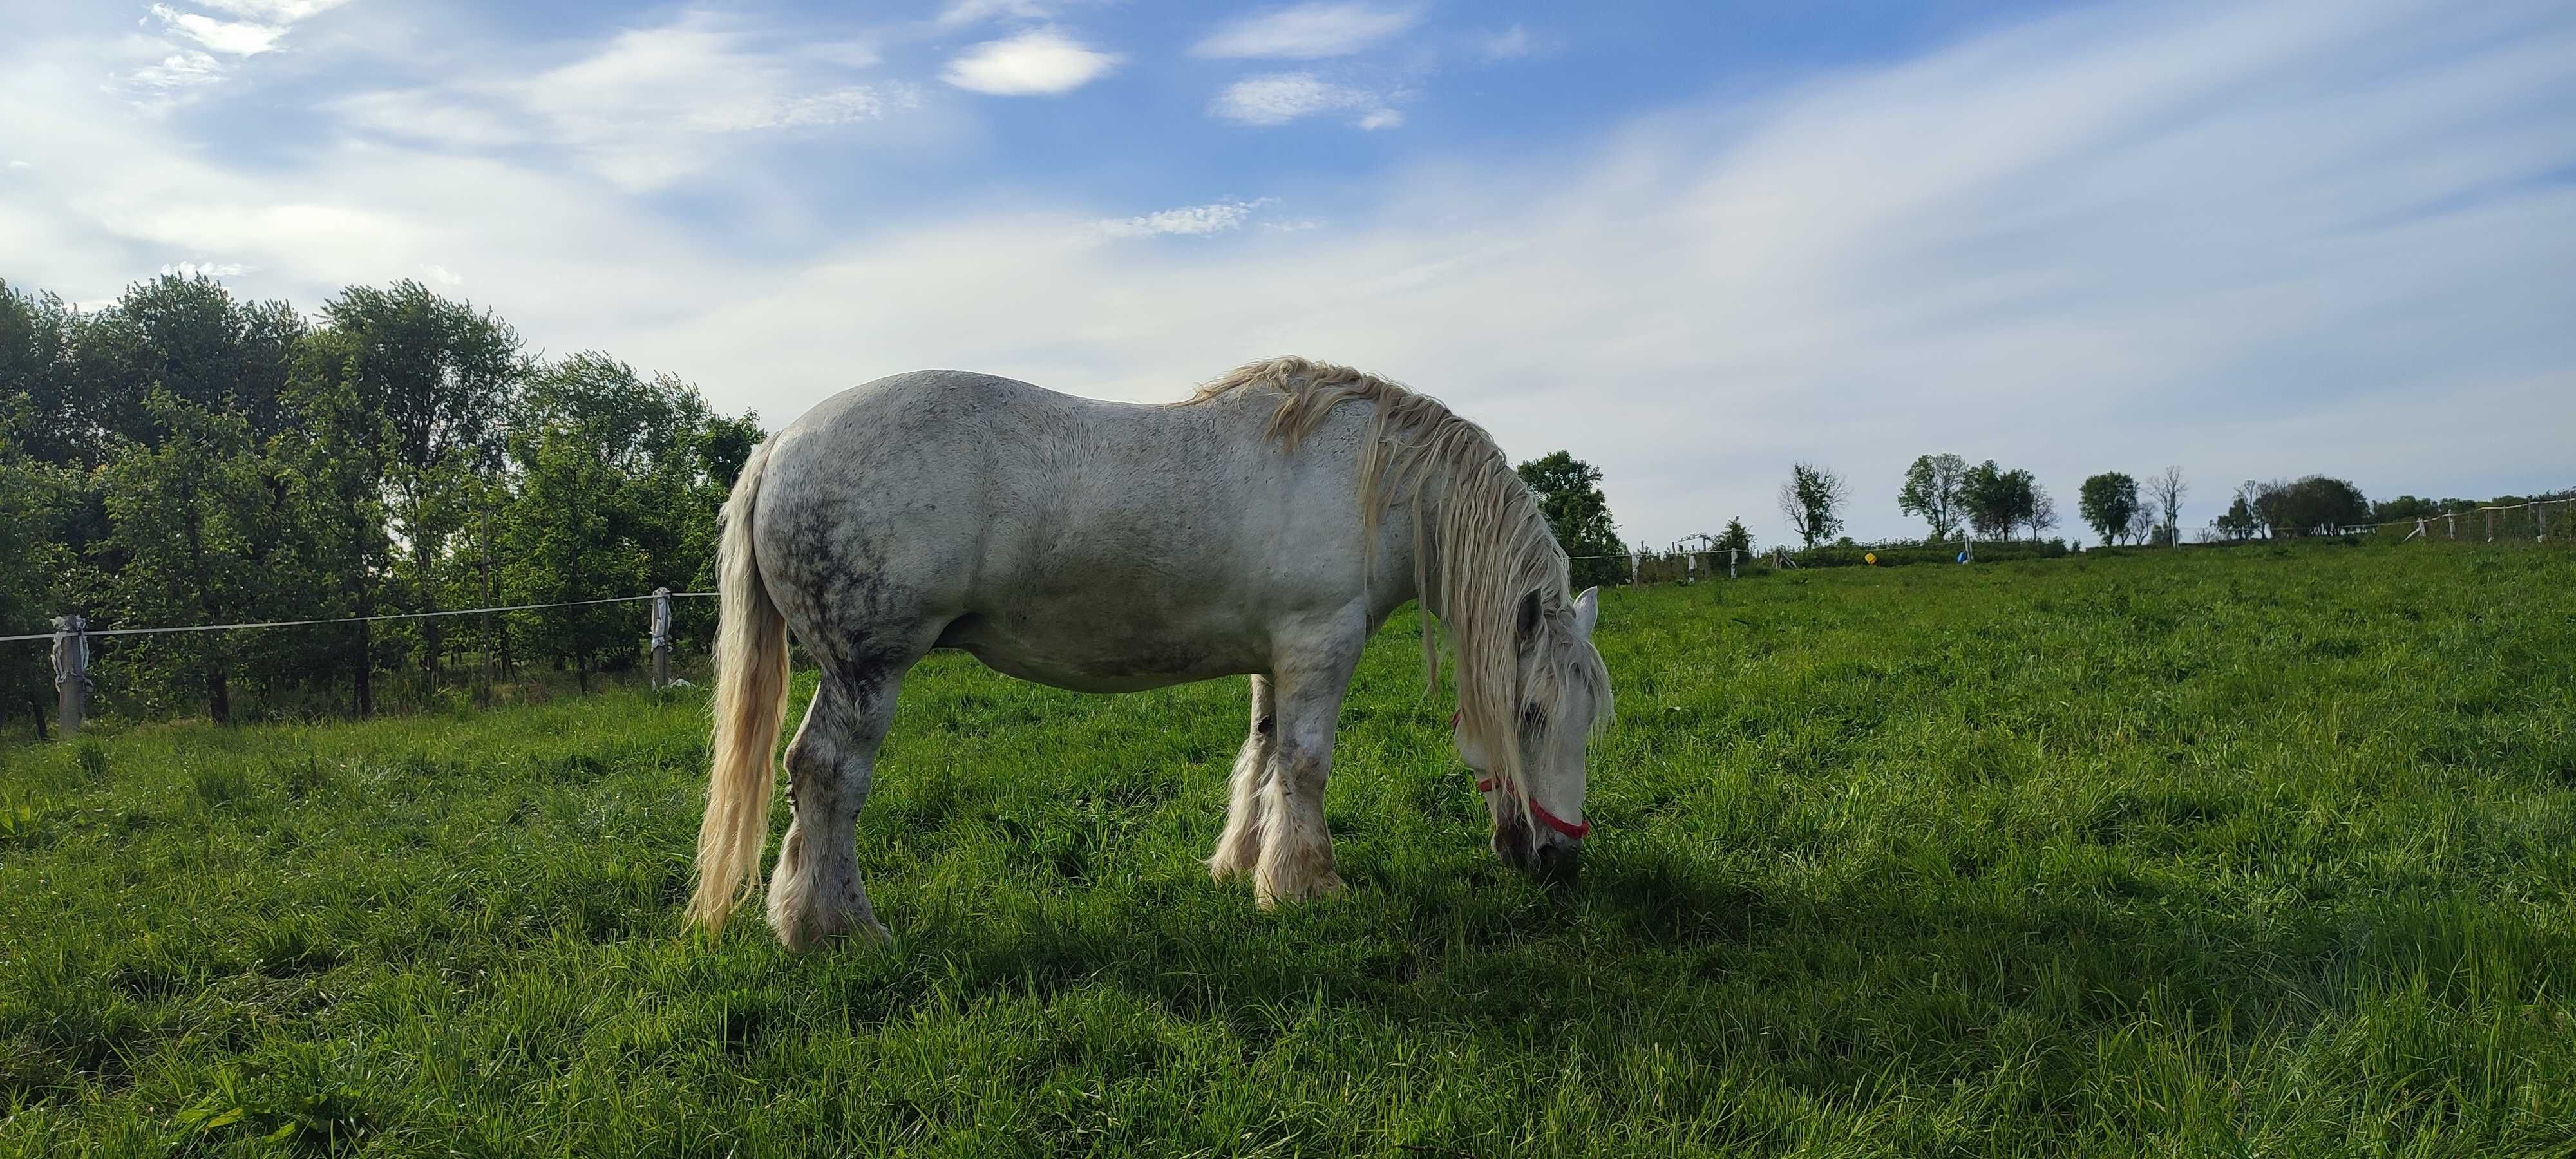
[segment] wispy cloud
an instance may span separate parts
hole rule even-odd
[[[1502,30],[1480,33],[1475,39],[1474,44],[1478,57],[1489,63],[1526,58],[1535,54],[1539,47],[1537,40],[1523,26],[1516,24]]]
[[[995,95],[1054,95],[1067,92],[1108,74],[1120,63],[1120,56],[1095,50],[1052,30],[1035,30],[1008,38],[975,45],[951,60],[941,78],[954,87]]]
[[[691,16],[667,25],[627,30],[583,57],[526,75],[510,69],[450,77],[434,85],[350,95],[333,105],[349,125],[375,134],[467,151],[540,143],[565,148],[600,175],[631,189],[657,188],[717,165],[729,150],[718,138],[761,131],[842,126],[874,121],[917,103],[917,92],[902,83],[849,81],[847,61],[870,59],[846,43],[793,52],[763,47],[750,31],[714,18]]]
[[[1353,2],[1315,2],[1275,9],[1233,21],[1196,44],[1190,52],[1200,57],[1305,60],[1332,58],[1360,52],[1409,30],[1422,19],[1419,8],[1389,7]]]
[[[168,91],[215,83],[223,78],[223,66],[210,54],[197,50],[180,50],[164,57],[157,63],[140,68],[126,75],[128,81],[147,90]]]
[[[1396,127],[1402,123],[1403,115],[1376,92],[1323,80],[1312,73],[1297,72],[1250,77],[1230,85],[1211,102],[1210,113],[1221,119],[1247,125],[1273,126],[1324,113],[1349,113],[1358,127],[1372,130]]]
[[[1102,235],[1122,238],[1161,235],[1200,236],[1236,230],[1252,217],[1257,210],[1271,203],[1270,197],[1246,201],[1239,200],[1173,208],[1131,218],[1107,219],[1094,223],[1094,229]]]
[[[157,39],[143,42],[158,61],[126,71],[120,76],[131,96],[148,107],[167,107],[195,90],[226,80],[235,64],[222,58],[248,58],[276,50],[297,23],[335,7],[346,0],[182,0],[197,8],[209,8],[241,19],[226,20],[166,3],[151,3],[146,10],[161,32]]]
[[[345,5],[349,0],[199,0],[201,6],[229,13],[250,20],[273,24],[292,24]]]
[[[180,11],[163,4],[152,4],[148,11],[173,32],[212,51],[239,56],[253,55],[273,49],[287,31],[287,26],[217,20],[198,13]]]

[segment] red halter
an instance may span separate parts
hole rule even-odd
[[[1551,813],[1532,796],[1523,793],[1522,800],[1530,815],[1553,830],[1571,839],[1582,840],[1592,831],[1592,825],[1588,820],[1578,824],[1567,822]],[[1495,781],[1489,777],[1477,781],[1477,787],[1480,792],[1493,792],[1495,787]],[[1452,724],[1453,732],[1460,720],[1458,713],[1453,713]]]

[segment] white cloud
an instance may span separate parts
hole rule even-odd
[[[711,18],[690,16],[668,25],[624,31],[578,60],[527,72],[507,67],[452,77],[434,86],[355,94],[332,105],[348,124],[381,136],[463,151],[541,144],[565,149],[590,170],[627,189],[655,189],[709,170],[734,153],[726,137],[765,131],[824,128],[876,121],[918,102],[917,92],[900,83],[850,83],[843,64],[857,48],[845,42],[789,52],[763,47],[750,32]]]
[[[975,45],[950,61],[941,78],[951,86],[994,95],[1052,95],[1071,91],[1114,70],[1121,57],[1093,50],[1054,31],[1034,30],[1013,37]]]
[[[222,79],[222,67],[216,59],[204,51],[184,50],[166,55],[159,63],[141,68],[127,75],[126,80],[145,88],[156,90],[176,90],[214,83]]]
[[[163,275],[175,275],[183,277],[198,277],[217,278],[236,277],[255,271],[258,267],[234,263],[211,263],[182,262],[162,265],[158,271]]]
[[[1320,59],[1355,54],[1413,27],[1420,20],[1420,10],[1409,7],[1398,8],[1348,2],[1316,2],[1276,9],[1229,23],[1191,48],[1192,55],[1215,58]]]
[[[1237,229],[1260,208],[1270,203],[1270,197],[1247,201],[1239,200],[1168,209],[1137,217],[1101,220],[1093,226],[1101,234],[1112,237],[1137,237],[1159,235],[1207,235]]]
[[[163,4],[152,4],[148,10],[174,32],[212,51],[238,56],[248,56],[272,50],[288,30],[283,26],[221,21],[196,13],[179,11]]]
[[[1790,461],[1815,457],[1857,484],[1856,536],[1909,531],[1892,498],[1905,463],[1937,450],[2034,469],[2066,508],[2085,474],[2182,464],[2194,481],[2193,523],[2232,480],[2329,470],[2378,493],[2489,495],[2563,483],[2576,358],[2564,319],[2576,315],[2576,147],[2564,130],[2576,99],[2576,12],[2548,2],[2457,7],[2362,0],[2317,8],[2106,6],[1978,37],[1919,57],[1600,126],[1595,146],[1447,157],[1335,195],[1330,230],[1283,232],[1255,213],[1215,245],[1105,245],[1092,212],[1016,204],[783,223],[753,246],[598,183],[581,148],[435,152],[405,139],[318,140],[289,162],[202,148],[182,125],[132,115],[94,85],[104,61],[45,44],[0,46],[0,108],[42,112],[8,120],[5,153],[40,167],[0,215],[10,281],[94,301],[175,253],[255,264],[243,291],[310,304],[344,285],[471,268],[475,295],[548,350],[594,347],[701,382],[717,405],[786,421],[850,382],[914,366],[970,366],[1101,397],[1165,399],[1246,358],[1293,351],[1366,366],[1414,383],[1487,425],[1515,458],[1563,447],[1596,464],[1628,538],[1662,542],[1739,517],[1776,530],[1769,494]],[[770,98],[833,88],[787,68],[753,89]],[[555,135],[557,124],[494,95],[503,127]]]
[[[1284,73],[1251,77],[1234,83],[1220,93],[1209,106],[1212,116],[1246,125],[1272,126],[1319,114],[1337,112],[1354,114],[1354,123],[1364,129],[1387,129],[1402,124],[1402,114],[1388,106],[1383,97],[1373,92],[1325,81],[1311,73]]]
[[[1501,31],[1482,34],[1476,40],[1477,54],[1488,63],[1524,58],[1532,55],[1537,47],[1531,35],[1523,26],[1516,24]]]
[[[443,265],[433,263],[422,267],[423,274],[440,286],[451,288],[461,285],[466,279]]]

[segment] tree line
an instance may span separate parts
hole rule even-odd
[[[55,614],[83,612],[97,628],[372,616],[582,599],[711,584],[715,511],[761,434],[755,415],[719,415],[693,385],[591,351],[553,359],[531,352],[506,320],[410,281],[342,290],[310,318],[282,301],[248,301],[203,276],[167,275],[131,286],[113,303],[88,311],[0,281],[0,560],[0,635],[43,630]],[[389,676],[432,687],[461,665],[475,681],[509,680],[533,664],[569,672],[586,687],[594,672],[631,663],[644,628],[635,604],[520,614],[275,630],[100,638],[113,660],[97,667],[101,697],[144,715],[197,710],[228,721],[245,689],[266,705],[328,705],[365,715]],[[21,705],[41,731],[53,692],[45,647],[0,644],[0,716]],[[712,609],[681,607],[685,626],[702,633]]]

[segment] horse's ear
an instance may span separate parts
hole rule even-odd
[[[1519,603],[1516,624],[1516,637],[1523,651],[1527,651],[1537,643],[1542,614],[1541,594],[1534,588]]]
[[[1591,637],[1597,624],[1599,608],[1597,586],[1588,588],[1578,596],[1574,602],[1575,622],[1578,635],[1586,640]]]

